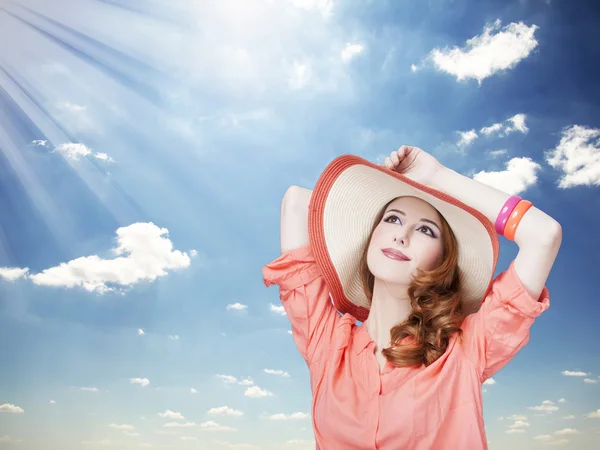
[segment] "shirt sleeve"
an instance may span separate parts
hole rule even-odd
[[[328,347],[332,340],[334,331],[340,319],[335,308],[330,299],[329,290],[316,262],[309,245],[286,252],[263,268],[263,281],[267,287],[274,284],[280,285],[280,298],[292,327],[292,334],[297,347],[309,366],[318,361],[327,354]]]
[[[494,279],[492,286],[479,311],[466,317],[462,324],[463,336],[463,345],[467,357],[478,365],[483,382],[504,367],[529,340],[531,327],[535,319],[543,312],[549,308],[549,291],[545,286],[538,299],[531,296],[516,273],[513,260],[507,270],[501,273]]]

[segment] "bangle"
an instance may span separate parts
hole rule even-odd
[[[508,220],[504,232],[504,236],[509,240],[513,241],[514,239],[516,230],[521,220],[527,211],[532,205],[532,203],[526,200],[521,200],[517,206],[515,207]]]
[[[522,199],[518,196],[514,195],[507,199],[503,207],[499,213],[496,220],[495,225],[496,232],[500,235],[503,235],[506,224],[511,214],[514,209]]]

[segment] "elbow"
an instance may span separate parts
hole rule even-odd
[[[290,212],[300,210],[304,211],[308,206],[310,199],[312,191],[311,190],[294,185],[291,185],[286,191],[283,198],[281,208],[282,212]]]
[[[539,233],[539,237],[543,246],[549,248],[558,249],[562,242],[562,227],[559,222],[551,218],[546,226],[545,224],[543,231]]]

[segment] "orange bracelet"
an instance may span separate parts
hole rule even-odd
[[[533,204],[529,201],[525,200],[521,200],[514,209],[508,219],[505,226],[503,234],[505,238],[509,240],[514,241],[516,230],[521,220],[527,211]]]

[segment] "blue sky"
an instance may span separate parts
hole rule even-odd
[[[484,389],[484,412],[490,448],[520,450],[553,447],[590,450],[600,437],[600,371],[597,280],[600,263],[600,88],[597,81],[600,57],[600,13],[592,1],[531,0],[509,1],[439,0],[422,1],[242,0],[225,2],[92,0],[52,2],[0,0],[0,419],[0,449],[46,450],[163,448],[186,449],[313,449],[308,371],[294,346],[276,288],[265,289],[260,268],[279,255],[279,209],[282,195],[291,183],[311,188],[324,167],[335,157],[349,152],[376,161],[402,144],[421,146],[450,168],[511,193],[519,193],[563,224],[563,245],[548,282],[552,306],[534,324],[530,342]],[[516,256],[517,246],[501,239],[500,271]]]

